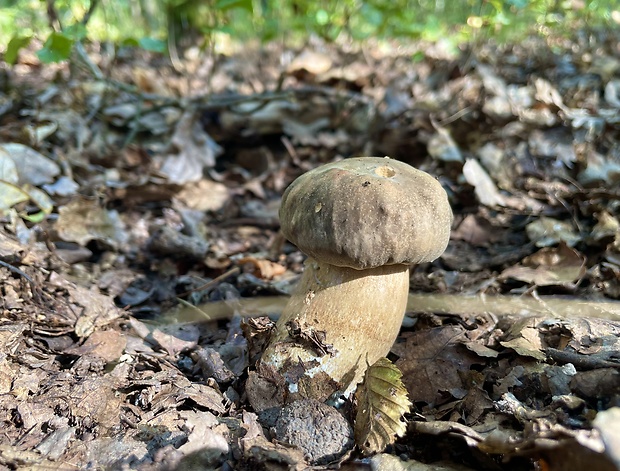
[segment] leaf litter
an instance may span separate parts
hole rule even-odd
[[[259,54],[247,50],[220,57],[209,78],[192,76],[202,94],[189,95],[186,80],[171,70],[162,73],[161,60],[129,52],[131,60],[114,68],[109,84],[84,74],[71,81],[68,67],[56,66],[63,77],[52,84],[36,62],[19,64],[21,75],[6,68],[11,106],[2,108],[0,119],[0,377],[0,466],[9,469],[302,469],[331,466],[345,469],[620,470],[618,435],[620,396],[620,192],[617,185],[620,172],[617,42],[610,31],[584,36],[557,38],[552,48],[541,37],[502,47],[490,43],[453,55],[436,45],[414,44],[396,47],[369,45],[345,53],[334,46],[307,47],[293,55],[271,44]],[[446,187],[456,216],[450,246],[439,260],[412,269],[409,311],[390,357],[403,373],[402,382],[412,407],[393,429],[363,428],[364,404],[382,404],[379,389],[360,389],[358,402],[346,400],[338,415],[378,442],[370,448],[350,446],[330,463],[311,464],[312,455],[293,443],[290,426],[261,418],[248,408],[245,383],[269,331],[275,319],[303,266],[304,255],[278,235],[277,209],[282,192],[299,173],[335,159],[361,154],[389,155],[431,172]],[[187,59],[187,70],[199,70],[199,59]],[[379,408],[379,422],[395,412]]]

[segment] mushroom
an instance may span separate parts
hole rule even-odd
[[[285,190],[279,214],[282,234],[308,256],[300,282],[283,311],[270,340],[254,372],[250,374],[246,391],[255,410],[262,410],[303,398],[324,400],[334,393],[350,394],[362,378],[367,366],[387,355],[400,330],[405,311],[409,288],[409,265],[435,260],[443,253],[448,243],[453,216],[446,193],[439,182],[428,174],[399,161],[381,157],[358,157],[323,165],[300,176]]]

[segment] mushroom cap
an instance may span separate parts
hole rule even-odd
[[[446,193],[439,182],[428,174],[400,161],[378,157],[356,157],[324,165],[299,176],[285,191],[279,212],[282,234],[305,253],[322,262],[337,266],[364,269],[385,265],[422,263],[434,260],[442,254],[448,244],[453,217]]]

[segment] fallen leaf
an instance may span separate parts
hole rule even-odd
[[[190,110],[185,112],[178,122],[175,132],[171,139],[169,149],[164,157],[160,172],[168,177],[169,183],[182,184],[202,180],[204,169],[213,167],[217,156],[222,153],[222,149],[203,129],[196,113]]]
[[[244,265],[246,264],[251,266],[253,274],[258,277],[264,279],[269,280],[286,272],[286,267],[278,263],[263,259],[258,259],[254,257],[244,257],[238,260],[238,265]]]
[[[465,343],[465,330],[462,326],[446,325],[445,326],[413,332],[405,336],[406,342],[395,344],[392,348],[392,352],[401,357],[395,364],[403,373],[404,382],[407,387],[410,396],[414,402],[425,402],[433,407],[448,401],[452,398],[461,399],[467,394],[461,373],[469,371],[474,364],[482,364],[486,362],[478,356],[466,350],[461,343]]]
[[[505,198],[500,193],[492,179],[479,163],[476,159],[471,158],[467,159],[463,167],[463,174],[467,182],[474,187],[475,193],[481,204],[491,207],[500,206],[505,206]]]
[[[112,329],[107,330],[99,330],[92,333],[82,345],[76,348],[69,348],[64,350],[64,353],[75,355],[87,355],[96,356],[103,359],[108,363],[118,360],[123,353],[127,342],[126,336],[120,332]]]
[[[620,407],[613,407],[607,410],[599,412],[596,416],[593,422],[594,428],[598,431],[605,446],[605,453],[609,459],[613,462],[618,469],[620,469]]]
[[[0,153],[3,153],[13,160],[15,164],[18,177],[18,184],[21,185],[28,183],[35,186],[39,186],[47,183],[51,183],[60,172],[58,165],[50,159],[33,149],[22,144],[14,143],[0,144]]]
[[[446,162],[463,162],[464,158],[457,144],[451,136],[449,130],[442,127],[436,126],[436,133],[432,135],[427,144],[428,152],[434,158]]]
[[[541,318],[533,317],[529,317],[516,322],[506,334],[506,339],[499,342],[502,346],[513,349],[520,355],[532,357],[538,360],[544,360],[546,357],[542,340],[542,336],[537,326]]]
[[[581,241],[581,237],[577,234],[570,223],[551,218],[543,216],[526,226],[526,232],[530,240],[534,242],[537,247],[545,247],[557,244],[563,240],[567,245],[572,247]]]
[[[93,333],[96,327],[102,327],[119,318],[122,312],[119,308],[115,306],[113,299],[109,296],[101,294],[96,286],[92,286],[91,289],[76,285],[55,273],[50,274],[49,282],[54,286],[65,289],[68,294],[72,309],[72,313],[77,314],[77,319],[74,327],[76,335],[81,338],[87,337]]]
[[[520,264],[507,268],[500,274],[499,279],[514,279],[537,286],[562,286],[569,289],[576,289],[578,282],[586,275],[586,257],[582,254],[571,248],[562,241],[558,247],[552,248],[548,247],[544,248],[522,260]]]
[[[214,212],[220,210],[229,200],[231,195],[229,190],[224,184],[205,179],[201,179],[200,181],[186,184],[182,190],[177,196],[178,200],[182,202],[189,208],[200,211],[210,211]]]
[[[98,202],[80,198],[72,201],[59,209],[59,215],[55,227],[61,239],[70,242],[75,242],[83,246],[92,240],[98,240],[106,243],[112,247],[116,248],[123,244],[127,238],[125,226],[116,210],[107,210],[100,206]]]
[[[287,72],[293,74],[297,74],[302,71],[306,71],[313,75],[319,75],[328,71],[332,68],[333,62],[329,54],[321,53],[309,50],[305,50],[294,59],[287,68]]]
[[[373,454],[382,451],[398,437],[402,436],[406,433],[407,425],[403,418],[412,405],[408,398],[407,391],[402,382],[402,374],[398,368],[386,358],[380,358],[366,370],[363,382],[358,388],[356,396],[358,410],[356,416],[354,434],[356,443],[365,455]]]

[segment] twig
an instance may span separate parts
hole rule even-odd
[[[217,320],[214,318],[212,318],[210,314],[206,312],[198,306],[192,304],[180,298],[177,298],[177,301],[184,306],[185,309],[191,310],[191,312],[194,312],[200,314],[201,318],[211,321],[212,320]]]
[[[178,297],[184,297],[194,292],[210,288],[215,286],[229,277],[235,275],[239,273],[239,267],[234,267],[221,275],[207,282],[200,286],[187,291],[178,295]]]
[[[544,316],[567,319],[592,318],[600,318],[620,322],[620,302],[589,301],[577,298],[559,298],[555,296],[540,296],[541,302],[529,297],[505,296],[501,295],[487,296],[465,296],[457,294],[425,294],[417,293],[409,295],[407,311],[417,313],[428,313],[462,315],[479,315],[492,314],[499,317],[508,315],[519,316]],[[279,315],[288,300],[288,296],[273,296],[270,297],[243,298],[239,300],[242,315],[249,317],[264,315]],[[211,319],[221,319],[231,317],[233,313],[231,307],[224,302],[214,302],[201,305],[201,309],[208,313]],[[183,313],[178,313],[179,317],[183,317]]]
[[[193,97],[183,97],[179,98],[141,92],[136,87],[110,79],[107,79],[99,68],[89,57],[81,43],[76,43],[76,51],[80,59],[96,80],[103,81],[113,87],[134,95],[139,99],[156,103],[163,107],[168,106],[177,106],[184,108],[194,105],[199,106],[206,110],[218,110],[232,107],[247,103],[256,103],[257,108],[250,111],[256,111],[270,101],[297,98],[302,98],[309,95],[320,95],[328,97],[334,97],[365,104],[370,104],[370,98],[356,92],[345,90],[336,90],[332,88],[319,86],[308,86],[292,89],[263,92],[249,95],[224,95],[216,96],[209,94],[198,95]],[[239,109],[237,112],[242,113]]]
[[[474,110],[476,108],[472,105],[470,105],[458,111],[454,114],[453,115],[442,120],[436,122],[437,125],[442,127],[455,121],[466,115]]]
[[[546,348],[546,353],[555,361],[562,364],[572,363],[577,368],[587,370],[601,368],[619,368],[620,363],[603,359],[601,359],[599,355],[584,355],[577,352],[564,351],[553,348]]]
[[[8,263],[1,260],[0,261],[0,266],[2,266],[8,269],[14,273],[19,275],[26,279],[31,285],[32,286],[34,286],[34,281],[30,276],[20,269]]]

